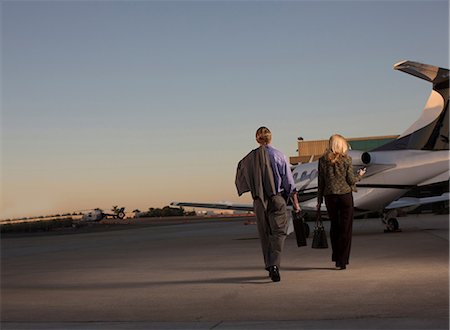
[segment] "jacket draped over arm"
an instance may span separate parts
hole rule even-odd
[[[258,148],[253,150],[248,154],[238,163],[235,182],[237,190],[239,196],[247,192],[251,192],[253,200],[260,198],[266,208],[267,206],[267,200],[274,195],[276,195],[273,173],[269,156],[267,151],[264,146]]]

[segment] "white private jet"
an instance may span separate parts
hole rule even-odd
[[[411,190],[424,188],[440,183],[446,186],[448,192],[449,168],[449,123],[448,112],[449,90],[449,70],[435,66],[409,61],[404,61],[394,65],[394,69],[408,73],[432,83],[433,88],[422,114],[407,130],[396,139],[384,145],[367,152],[350,150],[348,154],[352,157],[355,170],[366,166],[367,172],[363,179],[357,185],[358,191],[354,193],[354,199],[355,215],[381,211],[384,215],[382,220],[386,225],[388,231],[397,231],[399,227],[396,217],[398,209],[417,207],[424,204],[449,200],[449,192],[437,196],[421,198],[402,197]],[[315,211],[317,191],[318,161],[301,164],[292,167],[293,176],[297,187],[302,209],[306,211]],[[173,202],[172,206],[182,206],[221,209],[243,210],[252,211],[254,206],[247,204],[221,203],[214,204],[207,203]],[[327,211],[323,203],[321,211]]]

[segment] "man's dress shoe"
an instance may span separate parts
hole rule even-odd
[[[269,270],[269,273],[272,281],[275,282],[279,282],[280,280],[280,275],[279,270],[277,266],[271,266]]]

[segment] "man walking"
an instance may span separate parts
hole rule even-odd
[[[271,146],[272,136],[270,130],[266,127],[260,127],[256,132],[256,140],[261,147],[253,150],[248,154],[239,162],[236,175],[236,185],[239,196],[246,192],[251,192],[253,200],[253,207],[257,220],[257,224],[265,265],[273,282],[280,282],[280,265],[281,255],[287,234],[287,228],[288,224],[287,219],[286,200],[291,196],[293,201],[293,206],[296,212],[300,211],[295,185],[289,165],[284,154],[278,150]]]

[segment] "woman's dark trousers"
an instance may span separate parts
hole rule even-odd
[[[348,264],[350,255],[352,236],[353,214],[353,197],[351,193],[339,195],[335,194],[325,196],[325,202],[330,220],[331,224],[330,233],[330,237],[332,248],[332,261],[335,261],[337,266],[344,266]]]

